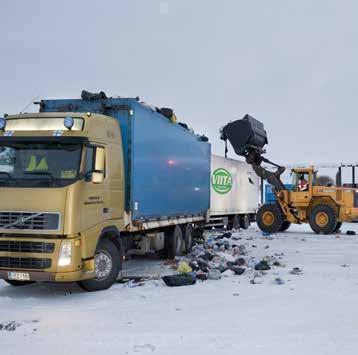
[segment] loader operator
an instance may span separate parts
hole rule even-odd
[[[304,176],[305,175],[301,175],[299,179],[298,186],[298,191],[308,191],[308,183]]]

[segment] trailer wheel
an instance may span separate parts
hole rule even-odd
[[[277,204],[263,204],[259,209],[257,213],[257,224],[260,229],[264,232],[269,233],[275,233],[279,232],[281,228],[284,221],[284,217],[282,212],[280,208]]]
[[[183,255],[182,254],[182,252],[184,243],[182,230],[180,226],[176,224],[176,226],[168,229],[165,233],[165,250],[169,259],[174,259],[176,255],[177,256]]]
[[[229,224],[230,224],[230,229],[239,230],[240,228],[240,217],[238,215],[234,215]]]
[[[282,224],[282,225],[279,231],[282,232],[283,232],[289,229],[289,228],[291,224],[289,221],[285,220]]]
[[[95,273],[96,275],[94,279],[84,280],[77,283],[83,289],[87,291],[96,291],[105,290],[109,288],[116,282],[117,278],[122,266],[122,261],[121,254],[117,247],[111,240],[107,239],[102,239],[99,243],[97,247],[94,260],[95,264]]]
[[[187,224],[185,225],[184,225],[182,229],[183,229],[184,247],[184,251],[189,254],[192,250],[193,244],[193,228],[191,224]]]
[[[4,281],[10,285],[17,287],[18,286],[23,286],[36,283],[36,281],[24,281],[12,280],[4,279]]]
[[[329,234],[334,233],[335,229],[337,225],[337,218],[335,210],[329,205],[321,204],[314,207],[309,215],[309,223],[313,231],[318,234],[320,233]]]
[[[245,230],[249,228],[250,224],[250,220],[249,215],[245,214],[246,215],[242,215],[240,219],[240,227]]]

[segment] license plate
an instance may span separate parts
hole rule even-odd
[[[11,280],[25,281],[29,281],[30,280],[30,276],[29,273],[23,272],[8,272],[8,279]]]

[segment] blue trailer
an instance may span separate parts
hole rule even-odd
[[[154,221],[194,216],[204,219],[209,208],[210,200],[210,145],[205,137],[193,133],[184,125],[173,122],[170,116],[166,117],[160,112],[165,112],[141,102],[135,98],[106,98],[89,100],[77,99],[45,100],[40,101],[40,112],[89,112],[113,117],[118,120],[121,130],[124,159],[125,175],[125,208],[133,223]]]

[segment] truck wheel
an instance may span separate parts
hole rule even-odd
[[[336,228],[335,228],[334,232],[338,232],[340,229],[342,225],[342,222],[337,222]]]
[[[250,220],[249,215],[245,214],[246,215],[241,216],[240,221],[240,227],[243,229],[248,229],[250,225]]]
[[[257,213],[257,224],[260,229],[264,232],[269,233],[275,233],[279,232],[281,228],[284,221],[284,217],[282,212],[280,208],[277,204],[263,204],[259,209]]]
[[[309,216],[309,223],[313,231],[318,234],[320,233],[329,234],[334,233],[335,229],[337,225],[337,218],[335,210],[331,206],[323,204],[321,204],[314,207],[311,212]]]
[[[15,286],[15,287],[18,286],[23,286],[36,283],[36,281],[22,281],[12,280],[4,279],[4,281],[10,285]]]
[[[165,233],[165,248],[167,255],[168,259],[174,259],[176,255],[177,256],[183,255],[182,254],[182,252],[184,243],[182,230],[180,226],[176,225],[175,227],[168,229]]]
[[[186,253],[190,253],[192,251],[193,243],[193,228],[191,224],[187,224],[183,226],[183,230],[184,246],[184,250]]]
[[[285,220],[282,224],[282,225],[279,231],[282,232],[283,232],[289,229],[289,228],[291,224],[289,221]]]
[[[234,215],[231,221],[230,225],[230,229],[239,230],[240,228],[240,219],[238,215]]]
[[[97,247],[94,259],[95,265],[95,271],[96,277],[93,279],[85,280],[78,282],[79,286],[83,289],[87,291],[96,291],[105,290],[111,287],[115,283],[119,273],[121,269],[122,263],[121,254],[117,247],[113,242],[108,239],[102,239],[99,243]]]

